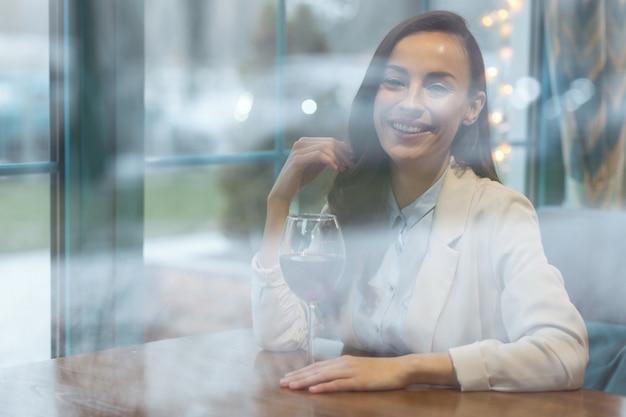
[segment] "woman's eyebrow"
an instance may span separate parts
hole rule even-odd
[[[445,71],[433,71],[435,72],[430,72],[426,74],[426,78],[434,78],[439,79],[448,78],[456,80],[456,78],[452,73]],[[403,74],[408,74],[409,70],[405,67],[393,64],[387,64],[385,67],[385,71],[389,70],[397,72]]]
[[[408,70],[405,68],[404,67],[392,64],[388,64],[385,66],[385,70],[390,70],[402,73],[404,74],[408,74]]]
[[[450,78],[454,80],[456,80],[456,78],[454,75],[454,74],[444,71],[438,71],[434,72],[431,72],[427,74],[427,77],[432,78]]]

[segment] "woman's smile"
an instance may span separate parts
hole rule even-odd
[[[388,124],[402,135],[413,135],[430,131],[430,127],[425,124],[412,122],[408,122],[390,121]]]

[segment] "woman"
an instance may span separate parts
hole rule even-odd
[[[252,293],[254,332],[261,346],[269,350],[291,350],[305,346],[307,328],[303,305],[286,285],[278,267],[278,240],[293,197],[326,167],[338,172],[328,198],[328,210],[337,215],[345,231],[349,257],[345,277],[325,309],[326,320],[335,319],[337,336],[349,347],[393,357],[343,357],[318,363],[290,373],[280,381],[281,386],[314,392],[400,389],[413,384],[455,386],[463,390],[532,391],[580,388],[588,356],[584,321],[569,300],[559,271],[546,262],[533,205],[522,195],[501,185],[491,157],[484,65],[478,45],[461,18],[451,12],[435,11],[414,16],[399,24],[380,42],[355,98],[349,122],[349,144],[330,138],[302,138],[296,143],[268,197],[266,225],[260,251],[253,261],[254,276]]]

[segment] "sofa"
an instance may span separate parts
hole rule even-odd
[[[559,268],[563,276],[565,286],[572,301],[577,307],[586,323],[589,337],[589,363],[585,373],[584,388],[601,390],[626,396],[626,211],[613,211],[590,209],[555,207],[539,207],[537,213],[545,252],[549,262]]]

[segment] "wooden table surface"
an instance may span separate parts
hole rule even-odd
[[[426,389],[360,393],[309,394],[280,388],[277,383],[284,373],[302,366],[305,360],[305,352],[271,353],[258,350],[249,328],[226,332],[173,339],[34,363],[0,370],[0,416],[14,417],[31,416],[59,417],[88,416],[164,416],[187,417],[213,416],[228,417],[372,416],[456,416],[593,417],[626,416],[626,397],[589,390],[546,393],[504,393],[490,392],[466,393],[445,389]],[[341,344],[317,340],[320,356],[331,357],[341,353]]]

